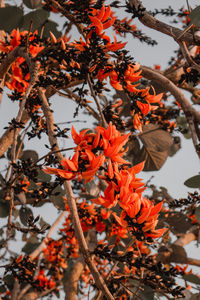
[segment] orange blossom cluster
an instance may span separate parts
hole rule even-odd
[[[100,126],[96,127],[95,132],[91,132],[86,129],[86,130],[81,131],[79,135],[72,126],[72,137],[77,146],[73,157],[69,159],[65,158],[61,161],[62,168],[56,168],[46,167],[45,172],[49,174],[54,174],[68,180],[74,179],[77,175],[80,180],[84,179],[86,183],[94,179],[95,174],[96,175],[107,183],[107,187],[102,195],[97,198],[92,200],[95,203],[109,209],[119,204],[122,210],[120,217],[115,215],[116,220],[121,226],[126,228],[128,225],[126,220],[126,216],[132,219],[134,223],[140,224],[145,236],[155,238],[159,237],[164,233],[165,229],[155,229],[158,222],[158,214],[162,207],[162,202],[154,206],[152,202],[146,198],[142,197],[142,193],[145,189],[144,185],[139,178],[136,178],[136,174],[142,171],[144,163],[141,163],[133,167],[129,168],[129,162],[123,159],[125,152],[124,146],[128,140],[130,134],[121,135],[114,125],[110,123],[107,129]],[[98,175],[98,171],[102,172]]]
[[[24,77],[22,66],[25,60],[23,57],[18,57],[15,61],[11,66],[12,74],[9,79],[5,83],[8,88],[12,90],[16,90],[21,93],[24,93],[27,88],[29,84],[30,77],[30,73],[27,73]],[[28,33],[28,31],[24,31],[20,32],[19,29],[14,29],[8,37],[7,40],[8,41],[0,40],[0,51],[7,53],[11,52],[12,51],[22,43],[22,39],[23,39],[29,35],[28,38],[29,41],[33,41],[37,35],[37,30],[33,33]],[[31,45],[30,44],[29,49],[30,54],[34,57],[44,48],[43,46],[35,45]],[[6,34],[4,34],[5,36],[6,38]]]

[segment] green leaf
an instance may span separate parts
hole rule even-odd
[[[3,202],[4,201],[0,201],[0,218],[6,218],[9,214],[10,206],[9,208],[9,203],[5,201]]]
[[[197,276],[193,274],[186,274],[188,275],[184,275],[183,278],[183,279],[192,283],[200,285],[200,278]]]
[[[44,229],[45,227],[49,227],[50,224],[48,223],[41,217],[39,222],[41,229]]]
[[[37,9],[27,14],[23,17],[23,21],[21,27],[22,28],[26,30],[28,30],[30,26],[30,22],[32,21],[33,23],[32,27],[32,31],[37,30],[35,29],[40,29],[43,24],[45,24],[45,23],[49,16],[49,12],[45,10],[41,9]]]
[[[190,139],[191,138],[191,134],[190,130],[186,117],[182,116],[178,116],[176,120],[178,124],[180,130],[183,135],[186,139]]]
[[[23,2],[29,9],[33,9],[41,7],[42,0],[23,0]]]
[[[169,214],[168,219],[167,217],[166,221],[170,226],[171,231],[176,235],[179,234],[183,234],[189,230],[191,226],[191,222],[190,221],[183,213],[179,212],[173,214]]]
[[[1,285],[0,288],[0,293],[2,293],[6,292],[6,290],[5,286]]]
[[[180,137],[175,137],[174,140],[174,142],[172,146],[170,147],[169,152],[169,156],[171,157],[175,155],[181,148],[181,141]]]
[[[34,235],[30,236],[30,238],[28,240],[29,243],[35,244],[39,243],[37,236],[38,235]]]
[[[34,243],[28,242],[22,249],[22,251],[26,253],[28,255],[32,253],[40,244],[41,243]]]
[[[198,206],[195,211],[195,216],[199,224],[200,224],[200,206]]]
[[[14,29],[19,28],[22,21],[23,15],[23,10],[20,8],[16,6],[6,6],[8,7],[0,8],[0,30],[5,30],[6,32],[10,32]]]
[[[192,11],[189,15],[188,17],[189,17],[191,21],[190,24],[194,24],[195,26],[200,27],[200,6],[198,6],[193,10]]]
[[[51,175],[50,175],[46,173],[42,170],[41,169],[37,169],[38,173],[37,179],[39,180],[37,181],[42,181],[47,182],[51,181]]]
[[[141,299],[146,300],[154,300],[154,293],[153,289],[149,288],[151,287],[145,286],[144,289],[144,291],[140,292]]]
[[[25,226],[29,225],[28,224],[28,220],[30,216],[33,216],[32,210],[28,207],[24,206],[22,206],[19,211],[19,215],[21,223]]]
[[[43,37],[47,37],[46,38],[50,37],[50,31],[54,34],[56,38],[59,38],[62,34],[61,32],[57,30],[57,28],[58,24],[56,22],[49,20],[47,20],[47,22],[45,24],[43,35]]]
[[[57,193],[56,194],[58,195],[52,195],[51,194],[50,199],[53,203],[55,207],[61,210],[65,210],[65,203],[62,197],[66,194],[65,193],[63,189],[59,186],[58,186],[53,190],[53,194]]]
[[[30,159],[34,162],[35,162],[37,161],[39,157],[37,152],[34,150],[25,150],[24,152],[23,150],[22,157],[21,155],[20,160],[26,160]]]
[[[184,185],[188,186],[186,187],[195,188],[200,188],[200,175],[196,175],[192,177],[191,177],[184,182]]]
[[[170,256],[171,261],[176,262],[174,263],[186,264],[187,262],[187,254],[185,250],[182,246],[178,245],[172,244],[170,248],[173,250],[173,251]]]

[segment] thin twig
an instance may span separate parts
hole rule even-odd
[[[105,281],[106,279],[106,283],[108,281],[111,276],[114,269],[116,268],[120,261],[116,261],[114,265],[112,267],[107,275]],[[126,254],[128,250],[133,244],[135,242],[135,238],[131,240],[126,247],[122,255],[122,256]],[[98,300],[102,299],[102,293],[100,290],[97,296],[96,300]]]
[[[24,57],[29,67],[30,77],[30,81],[29,85],[24,94],[22,100],[20,104],[20,108],[17,115],[16,120],[17,123],[21,122],[21,120],[23,113],[25,107],[26,101],[34,85],[37,78],[38,72],[38,67],[37,62],[33,62],[30,57],[27,53],[22,53],[22,55],[20,56]],[[14,129],[13,144],[11,153],[12,155],[12,161],[15,162],[16,154],[17,135],[17,133],[16,129]]]
[[[186,0],[187,5],[189,13],[191,11],[190,7],[189,2],[190,1]]]
[[[179,42],[180,48],[182,52],[184,57],[188,63],[190,65],[199,72],[200,72],[200,66],[197,64],[196,63],[192,58],[188,49],[185,42],[183,41],[181,42]]]
[[[76,101],[76,103],[80,103],[81,98],[77,95],[71,91],[69,90],[71,89],[66,88],[65,91],[69,94],[64,94],[66,93],[61,92],[56,89],[56,92],[60,95]],[[88,104],[83,102],[83,103],[80,104],[85,107],[90,114],[94,116],[93,117],[99,121],[100,121],[100,118],[96,111],[89,105]]]
[[[51,2],[52,6],[68,19],[70,22],[76,26],[80,34],[85,38],[86,38],[86,34],[84,33],[82,28],[80,24],[76,22],[76,20],[73,15],[69,13],[69,11],[64,9],[59,3],[59,1],[51,0]]]
[[[99,102],[98,99],[95,94],[89,74],[87,74],[87,80],[90,88],[91,94],[93,98],[94,99],[96,104],[101,117],[102,124],[104,128],[107,128],[108,125],[106,121],[103,113]]]
[[[188,117],[187,119],[191,135],[193,144],[197,154],[200,159],[200,150],[198,146],[197,136],[195,128],[193,119],[191,118],[193,117]]]

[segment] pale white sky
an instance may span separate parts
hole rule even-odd
[[[159,172],[142,172],[139,177],[144,179],[146,182],[153,174],[154,178],[151,182],[158,186],[163,186],[167,187],[169,192],[173,197],[180,198],[187,196],[187,191],[191,192],[195,190],[186,188],[183,183],[188,178],[199,173],[200,169],[200,165],[199,160],[195,152],[191,139],[189,140],[182,138],[182,148],[174,157],[166,159],[168,160]],[[151,47],[140,43],[135,39],[128,37],[128,47],[136,61],[144,65],[150,66],[154,66],[154,64],[160,64],[162,68],[165,68],[169,59],[173,54],[173,50],[177,49],[177,46],[173,39],[165,35],[159,33],[151,29],[146,28],[137,22],[136,23],[139,29],[158,41],[158,46]],[[75,108],[74,103],[67,99],[64,99],[58,96],[56,96],[51,99],[52,104],[52,108],[55,112],[55,122],[63,122],[73,120],[73,115]],[[0,108],[1,117],[0,118],[0,134],[4,133],[3,127],[7,126],[8,122],[12,118],[16,116],[18,108],[18,104],[13,102],[4,95]],[[180,0],[175,1],[171,0],[143,0],[143,5],[152,10],[155,8],[165,8],[170,5],[176,9],[186,5],[186,0]],[[48,151],[43,145],[48,143],[47,139],[43,140],[31,140],[26,145],[26,149],[35,149],[42,155]],[[50,205],[45,205],[37,211],[43,216],[47,222],[52,222],[52,219],[56,219],[57,214]],[[91,123],[87,116],[80,114],[77,119],[86,120],[88,123],[75,123],[74,125],[77,131],[86,127],[90,127]],[[61,146],[67,147],[72,145],[72,139],[61,141]],[[188,0],[192,8],[199,4],[199,0]],[[1,159],[0,164],[0,171],[5,168],[6,161]],[[58,16],[54,16],[55,22]],[[160,14],[156,17],[160,18]],[[186,97],[190,98],[186,93]]]

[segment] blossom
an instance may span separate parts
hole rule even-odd
[[[116,162],[119,164],[129,164],[129,162],[128,162],[122,158],[122,157],[126,151],[126,150],[123,149],[123,147],[127,142],[130,135],[130,132],[129,134],[121,135],[114,125],[110,122],[107,128],[108,129],[106,129],[102,127],[96,127],[96,131],[101,134],[101,141],[99,144],[102,148],[103,146],[104,155],[112,160],[112,162]]]
[[[24,75],[22,69],[21,64],[25,62],[25,59],[22,57],[18,57],[11,67],[12,73],[11,78],[6,81],[5,83],[8,88],[12,90],[16,90],[21,93],[23,94],[27,88],[29,84],[30,76],[30,74],[28,73]],[[0,42],[0,51],[7,53],[11,52],[12,51],[21,44],[21,41],[23,37],[28,36],[29,42],[33,41],[34,40],[36,35],[37,35],[37,30],[33,33],[29,33],[28,31],[24,31],[20,32],[19,29],[14,29],[10,34],[8,37],[6,41],[2,40]],[[34,44],[34,46],[30,43],[29,50],[30,54],[34,57],[45,47]]]
[[[74,155],[70,159],[64,158],[61,162],[62,168],[55,168],[47,167],[43,170],[47,173],[59,176],[69,180],[74,179],[77,175],[80,179],[84,179],[86,183],[92,180],[96,176],[106,181],[107,185],[103,193],[96,198],[90,199],[93,203],[90,210],[90,215],[96,218],[96,214],[93,205],[96,204],[100,205],[107,209],[115,207],[118,203],[122,211],[120,217],[115,214],[115,218],[121,227],[126,228],[125,233],[129,225],[126,219],[127,216],[141,226],[143,232],[146,237],[150,236],[156,238],[160,236],[164,233],[165,229],[156,229],[158,221],[158,215],[162,207],[162,202],[155,205],[149,200],[142,196],[142,192],[146,189],[141,179],[135,176],[142,171],[145,161],[133,167],[129,167],[130,163],[123,158],[127,150],[124,147],[129,139],[130,133],[122,135],[111,122],[106,129],[101,126],[97,126],[93,132],[86,128],[78,134],[73,126],[72,129],[72,137],[76,145]],[[100,232],[106,227],[100,220],[95,220],[96,224],[96,230]],[[88,230],[92,223],[89,221],[80,222],[84,231]],[[102,211],[102,220],[108,218],[110,214],[106,211]],[[97,174],[101,166],[104,170],[103,174]],[[126,76],[132,76],[130,73]]]
[[[113,16],[113,12],[111,10],[110,6],[107,7],[106,8],[104,4],[100,10],[92,9],[91,14],[92,12],[92,17],[90,14],[89,17],[92,24],[87,27],[88,28],[95,27],[95,30],[97,35],[100,35],[104,32],[102,31],[112,26],[114,23],[116,19],[117,18]]]

